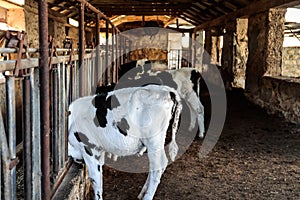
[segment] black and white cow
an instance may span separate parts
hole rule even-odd
[[[166,64],[155,61],[155,62],[143,60],[139,60],[141,61],[136,61],[122,65],[119,71],[119,81],[115,88],[116,89],[124,88],[129,87],[141,86],[149,84],[166,85],[175,89],[176,89],[180,96],[185,102],[187,104],[190,111],[190,116],[191,120],[190,123],[189,130],[191,130],[196,126],[196,120],[199,127],[199,137],[203,139],[205,130],[204,123],[204,108],[200,100],[199,95],[199,82],[201,77],[200,73],[197,69],[193,68],[186,68],[167,70],[161,71],[161,65],[165,65],[165,68],[167,68]],[[158,72],[157,70],[157,66],[159,66]]]
[[[144,87],[134,87],[115,90],[108,93],[102,93],[97,95],[80,98],[74,101],[69,108],[70,113],[69,120],[69,140],[68,147],[69,155],[75,160],[84,160],[88,167],[89,175],[93,183],[95,194],[95,199],[102,199],[102,167],[104,163],[105,153],[109,153],[119,156],[126,156],[138,154],[142,149],[146,147],[148,152],[149,166],[149,172],[147,180],[142,189],[138,197],[139,199],[152,200],[168,161],[164,148],[167,131],[170,121],[173,121],[172,128],[172,137],[169,146],[169,152],[170,158],[174,161],[178,151],[178,147],[175,140],[180,115],[182,107],[180,97],[175,89],[165,86],[149,85]]]

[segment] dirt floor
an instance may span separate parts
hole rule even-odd
[[[245,100],[241,91],[228,92],[228,109],[224,129],[218,142],[212,151],[207,157],[200,159],[198,155],[203,140],[196,138],[186,152],[175,162],[168,166],[162,177],[161,182],[156,192],[154,200],[170,200],[179,199],[183,200],[214,199],[277,199],[300,199],[300,124],[298,125],[286,122],[282,119],[268,114],[263,110]],[[147,177],[147,173],[128,173],[115,170],[104,165],[104,188],[103,197],[107,200],[132,200],[136,199]],[[208,125],[209,119],[209,100],[207,95],[201,99],[206,109],[206,126]],[[18,199],[22,199],[22,188],[18,194]],[[17,179],[22,182],[22,178]]]
[[[176,199],[230,199],[300,199],[300,125],[285,122],[280,118],[266,114],[266,112],[245,100],[241,92],[235,91],[228,93],[228,110],[225,125],[219,141],[212,151],[207,157],[201,159],[197,156],[203,140],[196,139],[189,148],[186,153],[175,162],[168,166],[162,178],[154,199],[159,200],[167,199],[171,200]],[[104,167],[104,190],[103,195],[104,199],[123,200],[132,199],[136,199],[146,179],[147,174],[135,174],[116,171],[108,167]],[[204,105],[206,104],[206,99],[203,99]]]

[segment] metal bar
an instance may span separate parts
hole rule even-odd
[[[120,38],[119,36],[121,35],[117,34],[116,35],[116,75],[115,79],[116,77],[116,81],[115,83],[119,82],[118,81],[118,72],[120,65],[120,45],[119,47]]]
[[[66,104],[69,105],[72,101],[72,94],[70,89],[71,87],[71,66],[72,65],[68,64],[66,66],[66,73],[65,71],[66,75]]]
[[[42,179],[41,183],[42,189],[42,196],[44,200],[50,200],[51,191],[50,184],[50,105],[49,80],[48,57],[48,8],[46,0],[38,0],[39,22],[39,41],[40,57],[39,62],[40,74],[39,72],[40,78],[40,96],[41,118],[40,116],[41,124],[41,138],[42,160],[42,166],[41,164],[42,172]]]
[[[25,176],[24,187],[25,195],[24,199],[27,200],[31,200],[32,198],[32,183],[31,185],[32,178],[31,174],[32,168],[32,161],[31,140],[31,119],[30,112],[31,114],[30,103],[30,80],[29,76],[25,76],[23,80],[23,120],[22,118],[23,126],[23,157],[24,163],[23,161],[24,169],[24,178]]]
[[[115,43],[115,32],[113,28],[112,31],[112,48],[111,63],[111,76],[110,83],[114,83],[116,82],[115,79],[115,50],[116,52]]]
[[[51,147],[52,167],[52,175],[57,176],[58,174],[59,168],[58,164],[59,156],[59,150],[58,152],[59,146],[59,141],[58,126],[60,125],[58,121],[58,101],[59,103],[58,94],[58,74],[56,66],[55,66],[52,71],[51,76],[52,76],[51,89],[51,111],[52,109],[51,118],[51,126],[52,134]],[[52,179],[55,177],[51,177]]]
[[[0,192],[0,200],[2,200],[2,188],[4,188],[4,186],[2,186],[2,146],[0,142],[0,189],[1,187]],[[0,123],[2,123],[1,121]]]
[[[3,193],[2,195],[4,199],[4,200],[8,200],[11,199],[11,180],[9,167],[10,163],[10,157],[9,148],[7,144],[7,141],[5,132],[5,128],[3,122],[2,112],[0,112],[0,139],[1,137],[0,144],[1,155],[0,160],[2,156],[2,165],[0,165],[4,167],[2,168],[3,172],[3,182],[1,186],[1,189]]]
[[[95,57],[95,76],[97,83],[98,86],[99,84],[99,80],[101,77],[102,72],[100,71],[102,71],[100,67],[100,16],[98,13],[96,16],[96,41],[95,48],[96,52]],[[95,90],[94,93],[96,90],[95,88]]]
[[[32,200],[40,200],[41,198],[41,158],[40,125],[40,120],[39,122],[40,114],[40,107],[36,105],[38,105],[40,99],[39,96],[39,72],[38,68],[32,68],[30,72],[30,78],[31,96],[30,100],[31,114],[31,129],[32,151],[32,183],[31,181],[32,187]]]
[[[80,68],[79,76],[80,88],[79,92],[80,96],[84,96],[84,82],[85,82],[83,73],[84,73],[85,68],[84,63],[84,57],[85,39],[85,32],[84,28],[85,24],[84,19],[84,12],[85,4],[83,3],[80,4],[79,21],[79,70]]]
[[[86,1],[84,0],[76,0],[79,2],[85,6],[85,7],[89,9],[95,13],[100,15],[100,17],[106,20],[109,20],[109,17],[108,17],[103,13]],[[109,23],[113,26],[112,27],[116,28],[117,31],[120,32],[118,28],[114,26],[115,25],[111,22]]]
[[[74,61],[74,81],[75,79],[74,84],[74,100],[80,97],[80,77],[78,76],[80,76],[79,72],[80,74],[79,67],[79,61],[77,60],[78,61]]]
[[[58,95],[60,100],[59,101],[58,108],[59,120],[58,129],[58,133],[60,137],[60,141],[59,150],[60,154],[59,165],[59,169],[61,169],[64,165],[65,160],[66,162],[66,155],[65,150],[66,148],[65,143],[66,137],[65,139],[66,121],[66,110],[67,106],[66,95],[66,83],[65,85],[66,75],[65,64],[61,63],[58,67],[58,84],[59,91]]]
[[[108,76],[109,72],[108,62],[109,58],[109,46],[108,42],[109,34],[109,22],[110,21],[106,20],[106,28],[105,26],[106,30],[105,29],[106,33],[106,41],[105,45],[106,43],[105,48],[105,67],[104,71],[106,72],[105,74],[104,81],[104,85],[108,85],[106,84],[110,81],[108,80],[109,74]]]
[[[5,53],[9,54],[10,53],[17,53],[19,52],[19,48],[0,48],[0,53]],[[58,52],[69,52],[72,50],[70,49],[60,48],[56,48],[55,51]],[[28,48],[28,53],[38,53],[39,51],[39,49],[37,48]],[[94,49],[87,48],[89,49],[84,49],[88,52],[90,52]],[[26,49],[25,51],[23,48],[22,53],[26,53]],[[75,52],[80,50],[78,49],[74,49]],[[48,50],[50,50],[49,48]]]
[[[16,159],[16,113],[15,92],[15,77],[11,76],[6,76],[6,99],[7,119],[7,135],[9,147],[10,152],[12,160]],[[14,166],[10,172],[11,176],[11,195],[12,193],[11,199],[16,199],[16,167]]]

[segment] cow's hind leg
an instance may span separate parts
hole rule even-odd
[[[150,173],[149,173],[146,181],[139,195],[138,194],[138,199],[142,199],[144,196],[148,188],[149,182]]]
[[[167,165],[168,161],[164,150],[160,150],[160,151],[154,153],[150,153],[148,154],[150,166],[150,168],[147,180],[144,185],[138,197],[139,199],[148,200],[152,200],[155,194],[157,188],[160,182],[161,177]]]
[[[102,167],[104,163],[104,161],[105,153],[103,152],[99,154],[101,155],[94,155],[92,156],[88,155],[84,155],[84,159],[87,166],[90,179],[92,181],[93,185],[94,192],[95,196],[95,200],[102,200],[103,185],[102,174]]]

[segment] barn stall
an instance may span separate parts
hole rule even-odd
[[[290,8],[297,9],[300,1],[219,1],[215,0],[199,1],[184,0],[168,1],[60,1],[46,1],[3,1],[1,8],[1,21],[5,26],[2,31],[5,36],[4,48],[1,48],[1,71],[5,78],[1,79],[1,140],[1,179],[1,199],[71,199],[77,197],[81,199],[88,199],[91,192],[85,169],[69,161],[66,153],[68,104],[81,96],[94,94],[97,85],[108,85],[118,81],[118,71],[124,64],[143,58],[165,62],[171,67],[194,67],[205,73],[211,65],[217,65],[227,89],[227,116],[221,136],[212,151],[204,158],[199,158],[199,150],[204,141],[196,138],[186,152],[175,162],[168,166],[154,199],[199,199],[282,198],[299,199],[300,186],[299,149],[300,145],[299,108],[299,44],[299,22],[287,20],[287,12]],[[146,174],[135,174],[118,171],[106,166],[104,170],[104,199],[135,199],[146,178]],[[189,41],[187,46],[181,45],[168,46],[177,35],[179,42],[182,38],[176,34],[169,38],[150,32],[146,33],[154,39],[147,44],[149,48],[136,49],[138,44],[124,33],[129,30],[142,27],[156,27],[169,29],[191,37],[195,42]],[[202,86],[200,98],[205,108],[205,121],[207,130],[211,125],[211,100],[216,96],[204,86],[209,83],[201,82]],[[157,38],[164,43],[161,48],[150,48],[153,41]],[[11,37],[6,35],[6,29],[12,30]],[[287,45],[287,40],[295,39],[292,45]],[[210,56],[205,58],[202,46]],[[113,38],[110,42],[106,42],[108,38]]]

